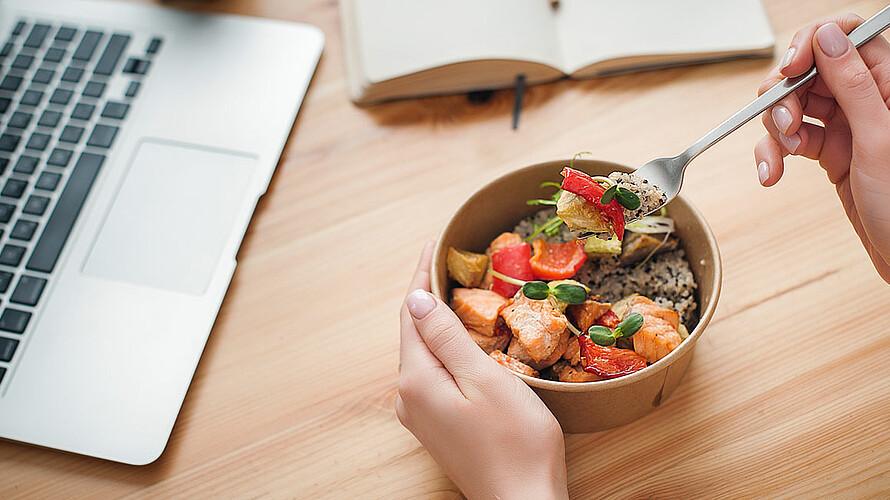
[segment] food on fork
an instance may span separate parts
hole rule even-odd
[[[650,182],[631,173],[613,172],[607,177],[599,176],[593,177],[567,166],[563,171],[564,180],[561,185],[562,191],[556,203],[558,217],[573,231],[606,235],[606,239],[616,236],[620,241],[623,237],[625,224],[639,219],[663,206],[666,201],[666,195]]]

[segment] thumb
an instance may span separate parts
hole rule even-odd
[[[415,290],[406,297],[406,305],[419,334],[432,353],[437,357],[460,385],[461,378],[478,380],[478,376],[489,367],[490,359],[475,343],[468,334],[466,329],[459,319],[448,306],[424,290]]]
[[[890,124],[890,113],[879,91],[873,76],[853,44],[836,23],[829,23],[820,27],[816,32],[814,38],[814,54],[819,74],[844,112],[854,137],[867,137],[874,134],[884,134]]]

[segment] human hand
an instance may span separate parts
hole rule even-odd
[[[836,189],[847,214],[879,274],[890,284],[890,149],[890,45],[881,35],[856,49],[845,35],[863,22],[862,18],[849,14],[831,20],[813,24],[797,32],[779,68],[771,73],[759,89],[761,94],[783,78],[797,76],[809,70],[814,61],[819,71],[816,77],[763,114],[763,122],[769,134],[754,147],[760,183],[767,187],[777,183],[784,172],[783,156],[792,154],[818,160]],[[823,126],[802,121],[805,116],[821,121]]]
[[[430,267],[433,246],[430,242],[425,248],[401,312],[400,372],[396,410],[400,422],[412,432],[460,489],[469,498],[568,498],[564,440],[560,426],[549,410],[531,389],[518,378],[485,354],[472,340],[459,320],[449,307],[430,294]]]

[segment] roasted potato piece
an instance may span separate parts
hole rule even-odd
[[[449,247],[446,260],[448,275],[467,288],[475,288],[481,285],[486,273],[489,259],[486,255],[478,254]]]

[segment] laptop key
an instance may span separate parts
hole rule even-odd
[[[27,128],[31,121],[34,116],[30,113],[19,111],[15,111],[11,116],[7,124],[8,127],[23,129]]]
[[[17,147],[21,139],[21,137],[17,135],[6,133],[2,133],[0,136],[0,151],[5,151],[9,152],[14,151]]]
[[[15,211],[16,206],[6,203],[0,203],[0,222],[5,223],[9,222],[12,216]]]
[[[28,241],[32,239],[38,226],[37,222],[21,219],[16,222],[10,234],[10,238],[24,241]]]
[[[103,33],[95,30],[89,30],[84,35],[79,45],[75,51],[72,57],[74,60],[88,61],[93,57],[99,42],[103,36]]]
[[[95,74],[108,76],[112,74],[130,41],[131,37],[127,35],[114,34],[110,39],[103,53],[98,62],[94,71]]]
[[[140,88],[140,82],[132,81],[128,86],[125,92],[125,97],[132,98],[137,95]]]
[[[11,361],[14,353],[18,345],[18,341],[16,340],[4,337],[0,337],[0,361],[7,362]],[[2,376],[5,372],[5,369],[1,369],[4,371],[0,373],[0,380],[2,380]]]
[[[11,283],[14,276],[13,273],[6,271],[0,271],[0,293],[6,293]]]
[[[50,199],[46,197],[37,195],[31,195],[28,199],[22,210],[22,212],[26,214],[39,216],[44,214],[49,203]]]
[[[5,113],[9,108],[11,104],[11,99],[3,97],[0,97],[0,114]]]
[[[50,103],[62,105],[67,105],[70,101],[73,95],[73,91],[71,90],[59,88],[54,91],[50,99]]]
[[[25,40],[23,44],[24,47],[37,48],[41,47],[50,29],[50,26],[46,24],[35,24],[32,28],[28,36]]]
[[[4,158],[0,157],[0,175],[4,174],[10,162],[9,158]]]
[[[147,72],[150,65],[150,61],[142,59],[136,58],[129,58],[125,64],[122,71],[127,74],[134,74],[143,75]]]
[[[89,153],[82,153],[77,162],[36,245],[26,266],[28,270],[47,273],[52,272],[66,241],[105,159],[104,155]]]
[[[79,142],[82,136],[85,129],[82,127],[68,125],[65,126],[60,135],[59,140],[60,142],[77,143]]]
[[[37,125],[43,127],[51,128],[55,128],[59,123],[62,117],[62,113],[57,111],[51,110],[45,110],[38,121]]]
[[[23,174],[28,175],[32,174],[36,169],[39,162],[39,158],[33,156],[27,155],[21,155],[17,161],[14,168],[14,172]]]
[[[93,130],[87,142],[87,146],[102,148],[110,148],[113,142],[119,129],[118,127],[106,125],[97,124]]]
[[[48,49],[44,57],[44,61],[52,63],[57,63],[63,60],[65,55],[65,50],[57,47],[53,47]]]
[[[13,68],[22,70],[26,70],[30,68],[34,61],[34,57],[30,55],[24,54],[18,54],[11,64],[12,69]]]
[[[0,316],[0,330],[16,333],[20,334],[24,332],[31,317],[31,313],[10,308],[6,308]]]
[[[147,54],[154,54],[158,52],[161,46],[162,42],[163,41],[159,38],[156,37],[151,39],[147,48],[146,51]]]
[[[42,68],[37,70],[32,78],[32,83],[45,84],[50,83],[53,79],[55,75],[55,71],[50,69]]]
[[[98,98],[101,97],[105,90],[107,84],[95,81],[91,81],[86,84],[82,93],[83,96],[92,97]]]
[[[24,275],[20,279],[9,301],[13,303],[31,306],[35,306],[39,300],[48,280],[42,278]]]
[[[101,114],[101,116],[105,118],[118,119],[124,119],[129,109],[129,104],[114,101],[110,101],[106,103],[106,104]]]
[[[39,177],[34,188],[48,191],[52,191],[57,188],[61,179],[61,175],[57,173],[44,171]]]
[[[96,108],[94,105],[83,103],[78,103],[74,108],[71,115],[72,119],[85,120],[89,120]]]
[[[17,91],[21,86],[23,82],[23,78],[18,76],[12,75],[6,75],[0,83],[0,90],[4,90],[8,91],[13,92]]]
[[[0,57],[6,57],[12,52],[15,47],[14,43],[6,42],[0,51]]]
[[[47,161],[47,164],[60,167],[66,167],[70,161],[73,151],[68,149],[62,148],[54,148],[49,157]]]
[[[34,132],[30,137],[25,147],[28,149],[39,151],[44,151],[47,147],[52,137],[48,134],[38,132]]]
[[[0,264],[7,265],[7,266],[16,267],[20,264],[26,250],[25,248],[17,245],[7,244],[0,251]]]
[[[18,21],[14,26],[12,31],[11,34],[12,36],[16,36],[22,33],[26,27],[26,23],[23,21]]]
[[[68,67],[63,73],[61,80],[66,82],[73,83],[79,83],[84,75],[84,71],[82,68],[72,67]]]
[[[56,33],[55,40],[59,42],[69,42],[73,39],[77,32],[77,28],[62,26],[64,27],[59,28],[58,32]]]
[[[23,95],[20,101],[21,105],[34,106],[38,106],[42,101],[45,95],[43,91],[28,89]]]
[[[22,180],[10,178],[6,182],[0,194],[5,197],[16,198],[16,199],[20,198],[23,194],[27,187],[27,182]]]

